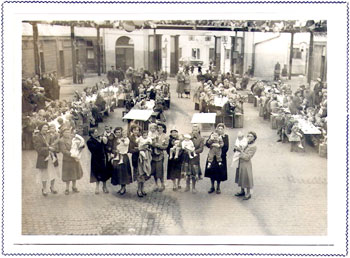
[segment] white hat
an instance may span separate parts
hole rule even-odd
[[[184,134],[183,138],[184,136],[184,139],[190,140],[191,138],[192,137],[188,134]]]

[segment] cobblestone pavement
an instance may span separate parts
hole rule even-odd
[[[84,175],[77,183],[80,193],[64,195],[65,184],[60,180],[56,183],[59,194],[42,197],[40,183],[35,180],[35,171],[36,153],[32,151],[23,151],[22,160],[23,171],[22,184],[22,234],[27,235],[37,234],[44,235],[323,235],[327,234],[327,159],[319,157],[316,150],[308,146],[305,153],[291,153],[289,144],[277,143],[276,130],[272,130],[269,123],[258,116],[258,110],[249,103],[245,103],[244,129],[227,129],[231,142],[228,154],[228,166],[232,155],[232,144],[239,130],[245,133],[253,129],[258,135],[257,152],[253,159],[254,186],[253,197],[247,202],[233,196],[239,189],[234,183],[233,168],[228,168],[228,180],[222,183],[222,195],[206,193],[210,187],[210,180],[205,178],[197,183],[198,194],[184,193],[184,181],[180,192],[172,192],[172,181],[166,181],[166,190],[162,193],[152,193],[153,183],[152,179],[146,182],[147,197],[141,199],[136,196],[136,183],[127,186],[127,192],[123,197],[116,193],[120,188],[107,183],[111,193],[95,195],[95,185],[89,183],[89,150],[84,150],[82,160]],[[168,129],[176,125],[182,134],[190,131],[190,121],[195,108],[191,99],[177,99],[175,80],[170,80],[172,96],[171,109],[166,112]],[[114,126],[127,126],[120,120],[122,109],[117,109],[104,121]],[[67,97],[73,89],[82,89],[82,85],[75,87],[62,87],[61,94]],[[201,160],[202,170],[209,149],[205,149]],[[89,77],[88,84],[98,79]],[[104,125],[100,124],[101,131]]]

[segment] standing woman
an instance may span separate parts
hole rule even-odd
[[[39,176],[42,183],[42,193],[45,197],[48,195],[47,190],[47,182],[50,181],[50,189],[52,193],[56,194],[57,192],[54,187],[55,180],[58,176],[56,172],[58,170],[54,168],[58,166],[57,158],[55,161],[52,154],[56,149],[50,145],[50,136],[48,133],[48,124],[43,122],[38,128],[40,132],[36,135],[33,138],[34,149],[37,151],[37,158],[36,167],[38,170]]]
[[[129,158],[127,153],[129,146],[129,138],[123,135],[123,129],[120,127],[116,127],[114,130],[115,140],[114,138],[113,153],[115,158],[112,160],[112,167],[113,165],[112,173],[112,177],[111,181],[112,185],[121,185],[121,189],[117,192],[121,195],[124,195],[126,192],[126,185],[132,183],[132,179],[131,168]],[[119,159],[115,159],[118,157],[119,155]]]
[[[100,182],[104,183],[102,189],[105,194],[109,192],[106,185],[106,181],[110,178],[110,174],[107,165],[107,160],[106,145],[108,141],[107,137],[103,136],[99,136],[97,129],[94,128],[89,131],[90,138],[87,142],[88,149],[91,153],[91,164],[90,183],[96,182],[95,194],[99,194],[99,186]]]
[[[148,176],[144,173],[142,169],[139,169],[138,163],[139,157],[139,152],[137,140],[140,136],[140,128],[138,125],[134,124],[130,126],[130,130],[129,141],[130,139],[129,148],[129,153],[131,153],[132,157],[131,156],[133,171],[133,177],[134,181],[137,181],[138,188],[137,189],[137,193],[138,197],[142,198],[142,197],[147,195],[144,191],[144,184]]]
[[[59,143],[59,147],[60,153],[61,151],[63,155],[62,166],[62,181],[66,183],[66,187],[65,194],[69,196],[69,188],[71,180],[72,182],[72,191],[77,193],[79,192],[76,186],[76,180],[77,180],[81,179],[83,175],[83,171],[81,166],[80,161],[72,157],[70,152],[72,145],[72,140],[74,136],[73,132],[71,131],[75,129],[69,128],[65,128],[62,133],[63,133],[63,137],[60,139]]]
[[[209,195],[215,191],[215,185],[214,187],[215,180],[217,183],[216,192],[217,194],[221,194],[220,185],[222,181],[226,181],[227,179],[227,153],[229,146],[229,138],[227,134],[225,134],[225,126],[223,123],[219,123],[216,128],[218,135],[222,137],[224,144],[221,150],[221,156],[222,160],[221,163],[221,167],[216,160],[216,158],[214,155],[214,159],[210,167],[208,169],[208,160],[206,164],[205,177],[209,177],[211,180],[211,187],[209,191],[208,190]],[[207,147],[210,148],[211,144],[209,140],[205,143]]]
[[[202,173],[200,167],[200,153],[202,153],[204,148],[204,140],[201,136],[200,133],[200,129],[198,124],[193,124],[192,129],[191,137],[191,141],[193,142],[195,148],[195,152],[197,155],[191,159],[189,157],[187,152],[184,152],[183,157],[182,170],[186,175],[186,185],[185,192],[189,191],[190,189],[190,184],[192,180],[192,193],[196,193],[197,191],[195,188],[196,181],[201,178]]]
[[[191,78],[188,72],[186,72],[184,78],[185,78],[184,83],[184,92],[187,97],[190,98],[191,86]]]
[[[167,174],[167,178],[168,180],[172,180],[173,184],[173,191],[178,191],[176,190],[181,189],[180,183],[181,177],[181,169],[183,153],[183,150],[181,149],[177,157],[173,157],[172,159],[168,159]],[[170,149],[173,148],[176,143],[176,141],[179,141],[179,137],[178,132],[176,128],[173,128],[170,132],[169,140],[169,144],[167,148],[167,152],[169,156],[170,152]]]
[[[166,150],[168,146],[169,140],[165,133],[166,133],[166,126],[160,123],[156,126],[158,126],[158,135],[154,142],[153,141],[152,146],[154,149],[153,153],[152,151],[151,171],[151,175],[153,175],[155,182],[155,186],[156,184],[154,191],[157,192],[157,191],[162,192],[165,190],[164,179],[164,150]],[[161,184],[161,188],[158,187],[158,179],[160,180]]]
[[[184,93],[185,79],[185,77],[182,71],[179,71],[177,77],[177,83],[178,81],[176,92],[177,90],[178,96],[178,98],[182,98],[182,94]]]
[[[248,145],[245,150],[243,150],[240,154],[239,161],[239,165],[236,171],[236,173],[235,184],[236,182],[240,188],[241,186],[241,190],[240,192],[235,195],[237,196],[244,196],[243,200],[249,200],[251,197],[250,189],[252,189],[254,184],[253,183],[253,178],[251,158],[253,157],[255,153],[257,148],[254,144],[257,138],[257,136],[255,132],[250,132],[247,134],[248,144]],[[245,187],[247,190],[247,192],[245,192]]]

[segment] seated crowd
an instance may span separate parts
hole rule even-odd
[[[291,151],[303,150],[305,141],[318,148],[322,144],[327,144],[327,84],[322,82],[319,78],[312,90],[304,85],[299,86],[297,90],[293,93],[290,86],[279,81],[272,83],[262,81],[258,81],[251,86],[252,95],[256,96],[259,107],[259,115],[269,120],[272,116],[275,120],[277,131],[279,137],[278,142],[284,142],[288,140],[291,142]],[[302,130],[300,122],[311,128],[316,128],[320,133],[305,134]]]

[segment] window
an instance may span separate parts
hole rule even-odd
[[[182,56],[182,48],[179,48],[179,58],[183,57]]]
[[[86,41],[86,45],[92,47],[93,45],[92,41]]]
[[[226,59],[230,59],[230,49],[226,49],[225,56]]]
[[[94,53],[93,49],[87,49],[87,58],[90,59],[94,59]]]
[[[198,48],[192,48],[192,57],[195,59],[200,59],[200,49]]]
[[[189,41],[194,41],[195,39],[195,37],[191,35],[189,37]]]
[[[211,36],[205,36],[205,41],[211,41]]]
[[[298,48],[293,48],[293,59],[302,59],[302,51]]]

